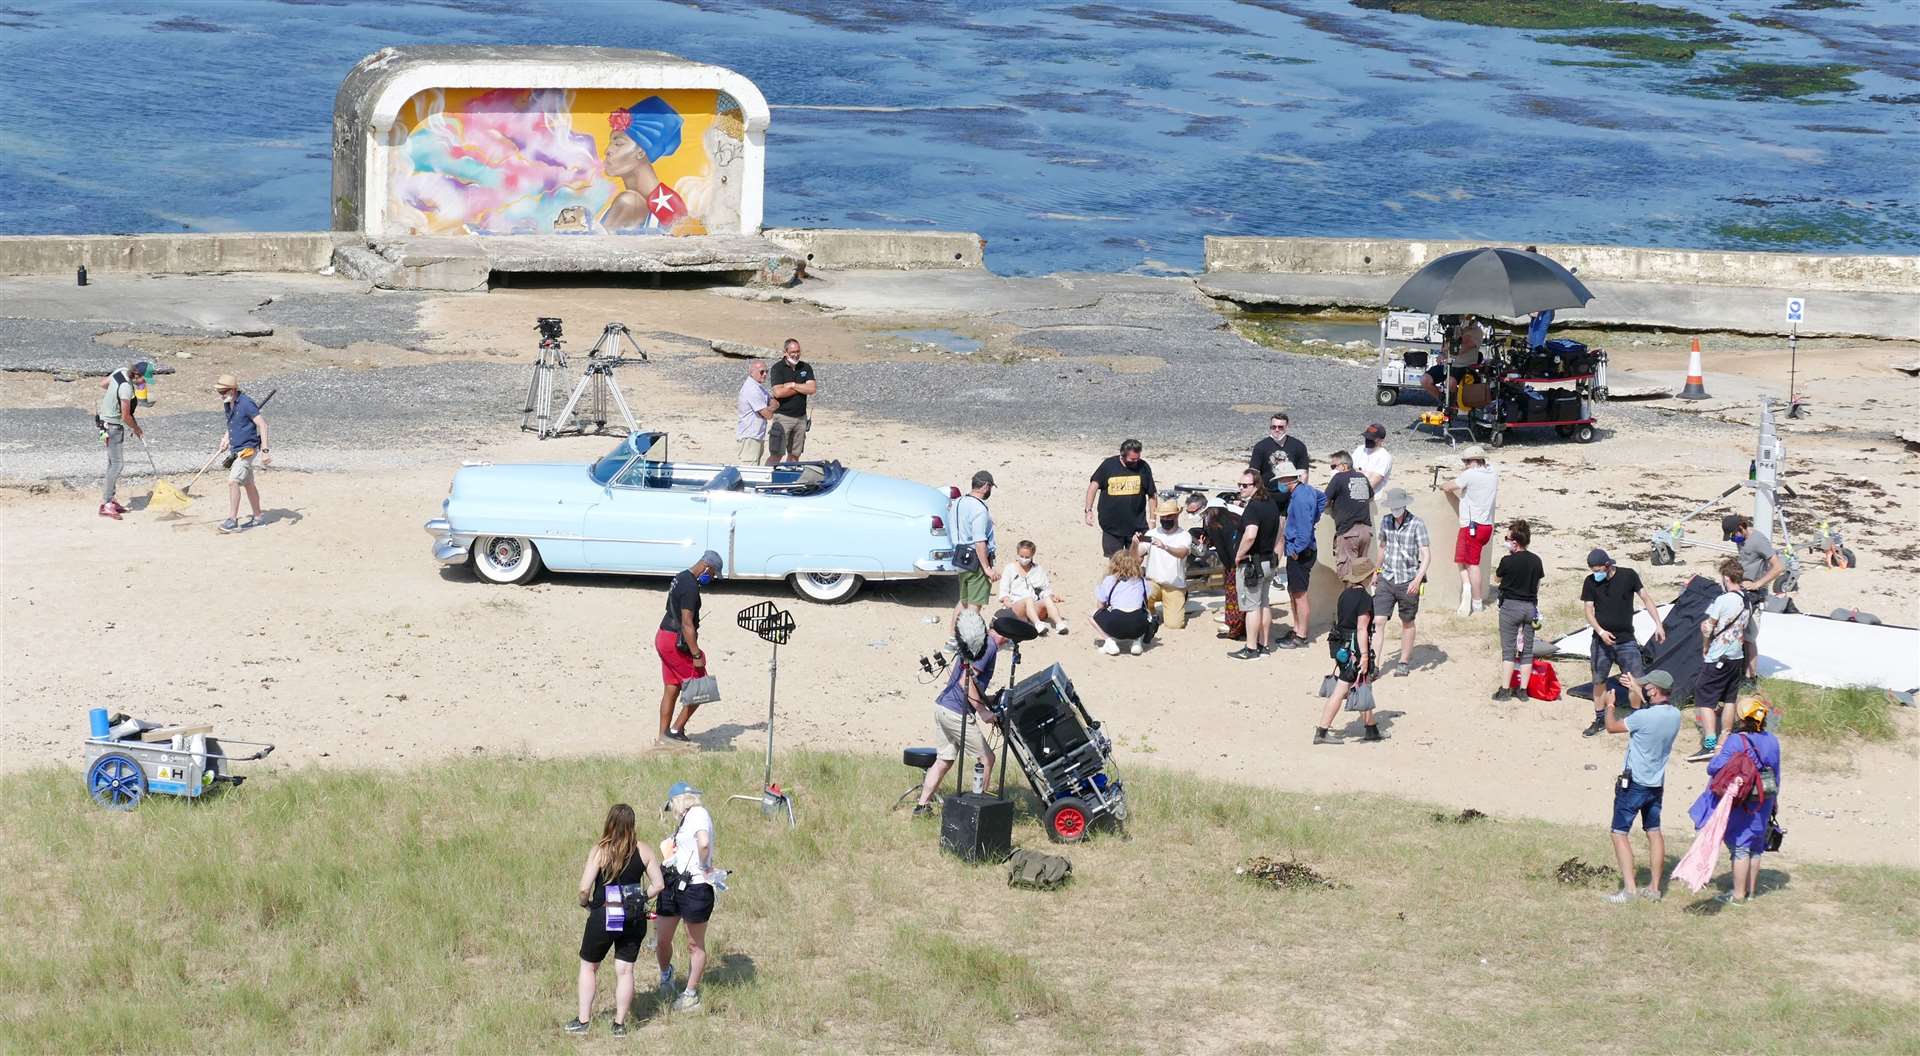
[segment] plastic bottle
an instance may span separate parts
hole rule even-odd
[[[973,770],[972,791],[976,795],[984,793],[985,773],[983,761],[976,759]]]

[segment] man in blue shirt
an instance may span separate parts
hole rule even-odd
[[[1285,464],[1276,471],[1284,492],[1275,498],[1287,510],[1282,544],[1291,614],[1291,634],[1276,645],[1280,648],[1297,648],[1308,645],[1310,612],[1308,598],[1312,570],[1317,557],[1315,525],[1327,506],[1325,494],[1307,482],[1307,469]]]
[[[1605,727],[1608,732],[1630,734],[1621,775],[1615,780],[1611,837],[1622,878],[1622,889],[1607,899],[1615,904],[1629,902],[1638,895],[1657,901],[1660,897],[1660,878],[1665,869],[1664,841],[1661,829],[1661,811],[1667,762],[1681,723],[1681,715],[1669,699],[1675,683],[1669,672],[1657,669],[1640,681],[1623,669],[1622,681],[1634,710],[1622,721],[1610,697],[1605,713]],[[1630,832],[1635,815],[1639,816],[1649,844],[1650,884],[1644,891],[1637,891]]]
[[[955,619],[955,637],[971,651],[978,649],[978,657],[969,661],[963,656],[952,666],[946,686],[936,698],[934,709],[937,737],[936,762],[929,767],[913,813],[917,817],[932,815],[931,797],[962,752],[963,717],[965,729],[965,750],[981,759],[986,773],[992,773],[996,758],[984,735],[984,725],[999,721],[985,705],[985,692],[992,681],[998,650],[1006,640],[998,632],[987,628],[977,612],[964,612]]]
[[[220,451],[232,453],[229,469],[230,517],[218,527],[221,533],[231,533],[257,525],[263,513],[255,479],[255,459],[262,465],[272,464],[267,454],[267,424],[256,402],[241,391],[233,375],[221,375],[216,381],[216,390],[225,405],[226,433],[221,440]],[[241,496],[244,490],[252,514],[244,523],[238,520]]]

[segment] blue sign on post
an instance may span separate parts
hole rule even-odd
[[[1790,323],[1796,323],[1804,321],[1804,298],[1794,297],[1788,299],[1786,303],[1786,321]]]

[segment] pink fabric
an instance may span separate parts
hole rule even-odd
[[[1671,880],[1686,884],[1691,891],[1698,892],[1710,882],[1718,860],[1720,848],[1734,802],[1738,799],[1742,779],[1736,778],[1728,794],[1722,796],[1715,810],[1698,832],[1695,841],[1672,871]]]

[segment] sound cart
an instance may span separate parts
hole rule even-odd
[[[1128,812],[1124,788],[1114,768],[1112,742],[1088,712],[1063,669],[1057,663],[1001,692],[992,708],[999,717],[1007,753],[1015,759],[1041,804],[1043,827],[1051,841],[1068,843],[1082,841],[1093,826],[1104,821],[1123,828]]]
[[[1464,381],[1457,386],[1454,405],[1421,421],[1440,426],[1448,436],[1464,433],[1470,441],[1500,447],[1512,429],[1553,429],[1559,436],[1587,444],[1595,437],[1595,405],[1607,397],[1607,357],[1604,350],[1566,339],[1549,340],[1537,349],[1527,349],[1523,341],[1489,341],[1482,364],[1464,371]]]

